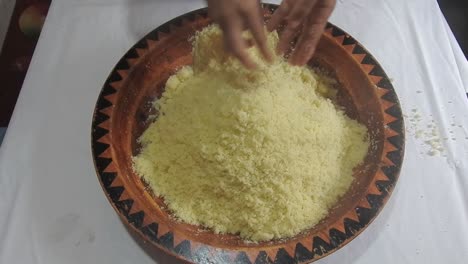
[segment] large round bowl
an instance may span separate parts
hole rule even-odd
[[[349,190],[330,211],[327,217],[314,227],[290,239],[265,242],[254,244],[245,242],[235,235],[220,235],[196,226],[174,221],[170,216],[161,198],[155,197],[140,178],[133,172],[131,158],[139,149],[137,139],[148,125],[146,121],[151,112],[151,103],[162,94],[167,79],[182,66],[192,64],[190,37],[197,31],[210,24],[206,9],[201,9],[183,15],[168,22],[151,32],[127,52],[112,71],[103,88],[96,105],[92,127],[92,147],[96,170],[103,189],[110,202],[131,233],[144,244],[147,250],[162,250],[182,260],[197,263],[300,263],[313,261],[332,253],[352,240],[367,227],[383,207],[396,183],[402,162],[404,146],[403,119],[397,97],[391,83],[379,64],[358,42],[342,30],[331,24],[327,24],[326,31],[310,64],[325,69],[339,81],[339,90],[337,103],[343,106],[347,114],[367,126],[372,142],[364,163],[355,170],[353,182]],[[276,6],[264,4],[265,18],[269,17]]]

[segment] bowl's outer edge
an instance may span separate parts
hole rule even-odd
[[[119,176],[117,172],[109,169],[112,160],[108,119],[112,113],[114,103],[110,98],[118,91],[113,83],[121,81],[125,78],[125,72],[129,70],[128,59],[134,59],[140,56],[135,50],[148,48],[147,41],[158,41],[158,32],[170,33],[171,27],[179,25],[185,20],[193,21],[200,17],[206,18],[207,14],[206,8],[202,8],[180,16],[160,26],[148,34],[130,49],[119,61],[107,79],[96,103],[92,121],[91,141],[94,164],[100,183],[110,202],[124,223],[145,241],[182,260],[197,263],[304,263],[317,260],[332,253],[345,245],[362,232],[374,219],[385,204],[394,188],[399,176],[404,154],[404,125],[402,113],[397,96],[390,80],[374,57],[357,41],[341,29],[329,23],[326,27],[325,33],[332,37],[341,45],[361,64],[361,68],[368,73],[369,80],[374,83],[381,101],[385,102],[386,109],[384,109],[385,139],[384,157],[387,161],[380,166],[380,176],[385,178],[373,180],[374,192],[368,192],[366,196],[367,202],[355,208],[356,219],[345,218],[341,230],[334,228],[325,231],[323,236],[309,237],[307,245],[298,243],[291,248],[284,248],[280,247],[273,250],[261,250],[246,252],[242,250],[228,252],[224,250],[213,250],[213,247],[202,245],[192,246],[194,241],[184,240],[174,246],[174,237],[171,231],[164,234],[158,234],[158,223],[154,222],[143,226],[145,211],[132,212],[133,199],[120,199],[126,187],[112,185],[113,181]],[[275,10],[278,6],[271,4],[263,4],[265,9]]]

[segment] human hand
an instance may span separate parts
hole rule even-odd
[[[255,63],[250,58],[246,50],[249,46],[245,39],[241,36],[244,29],[248,29],[251,31],[253,38],[262,54],[267,61],[272,61],[272,56],[268,49],[266,35],[264,29],[263,16],[259,0],[207,0],[208,4],[209,13],[214,22],[218,23],[224,34],[224,42],[226,50],[240,60],[246,67],[251,69],[256,67]]]
[[[288,48],[292,40],[299,34],[301,34],[293,52],[290,57],[289,62],[294,65],[305,65],[312,56],[320,39],[326,25],[327,21],[335,6],[337,0],[284,0],[271,17],[267,24],[268,31],[272,31],[282,24],[286,25],[281,33],[280,40],[277,49],[278,53],[283,54]]]

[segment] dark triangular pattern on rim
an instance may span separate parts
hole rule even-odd
[[[117,74],[118,74],[117,70],[127,70],[131,67],[130,66],[127,61],[127,55],[125,55],[118,63],[115,68],[114,72]],[[136,51],[134,49],[130,49],[127,53],[128,54],[133,54],[131,53]]]
[[[328,21],[325,28],[327,29],[332,28],[334,28],[334,26],[330,23]]]
[[[173,233],[171,232],[169,232],[165,234],[158,239],[158,243],[168,249],[172,251],[174,250],[174,240]]]
[[[104,109],[108,107],[112,106],[112,103],[107,100],[103,97],[100,97],[97,103],[97,109],[99,110]],[[109,118],[107,115],[103,114],[98,111],[96,114],[94,119],[95,125],[98,125]]]
[[[390,137],[386,139],[394,146],[399,149],[401,149],[402,148],[404,144],[403,139],[400,135],[395,135],[397,136]]]
[[[140,49],[144,49],[148,48],[148,46],[147,42],[145,38],[144,38],[138,42],[133,46],[132,50],[134,50],[137,55],[137,57],[133,57],[137,59],[138,55],[135,50],[136,48]],[[126,57],[128,58],[132,58],[132,57]]]
[[[243,264],[251,264],[251,262],[247,255],[244,251],[240,251],[242,252],[239,252],[234,260],[234,263]]]
[[[384,193],[380,195],[374,194],[368,194],[366,197],[368,201],[371,206],[372,210],[378,210],[383,204],[384,199],[386,195],[386,193]]]
[[[381,169],[387,177],[392,183],[396,181],[396,176],[398,172],[398,168],[395,166],[383,166],[385,167],[381,167]]]
[[[116,67],[111,73],[107,80],[107,84],[109,84],[114,82],[121,81],[122,79],[122,78],[118,72],[116,71],[117,69]],[[106,90],[108,86],[106,86],[108,85],[104,86],[104,90]],[[105,94],[103,93],[103,95],[107,95]]]
[[[319,255],[317,256],[321,256],[332,250],[333,250],[333,246],[328,243],[321,238],[317,236],[316,235],[313,239],[313,243],[312,241],[313,248],[312,248],[314,256]]]
[[[185,16],[189,21],[195,21],[196,19],[196,14],[194,13],[190,13]]]
[[[124,187],[122,186],[119,186],[115,187],[107,187],[106,189],[109,196],[114,203],[115,204],[117,203],[120,198],[120,197],[124,190]]]
[[[335,27],[332,27],[331,35],[335,37],[345,35],[345,32],[339,28]]]
[[[343,221],[345,229],[346,234],[348,237],[352,237],[360,230],[364,227],[362,224],[356,221],[349,218],[345,218]]]
[[[93,130],[93,134],[94,140],[98,140],[109,133],[110,132],[106,129],[102,128],[98,126],[96,126]],[[101,154],[100,152],[99,154]]]
[[[297,243],[295,251],[295,259],[299,262],[303,262],[308,261],[313,259],[314,257],[313,253],[310,251],[300,243]]]
[[[172,25],[173,25],[177,27],[182,27],[183,23],[183,20],[181,19],[177,19],[173,21]]]
[[[271,263],[271,262],[268,257],[267,253],[264,251],[260,251],[257,256],[255,260],[254,264],[266,264]]]
[[[353,38],[348,35],[345,35],[345,37],[342,44],[345,45],[352,45],[357,43],[357,41],[353,39]]]
[[[279,264],[286,264],[297,263],[294,258],[290,256],[288,252],[283,248],[280,248],[277,253],[275,259],[274,263]]]
[[[373,208],[368,208],[359,206],[355,208],[355,209],[359,219],[360,224],[364,226],[365,226],[370,223],[371,219],[376,215],[377,211],[377,210]]]
[[[390,102],[397,104],[398,102],[398,100],[396,94],[393,92],[389,92],[387,93],[381,97],[383,99]],[[394,116],[397,117],[399,116]],[[399,107],[398,105],[397,107]]]
[[[337,247],[343,243],[348,237],[346,234],[334,228],[331,228],[329,231],[330,243],[333,247]]]
[[[383,180],[379,180],[375,183],[379,191],[381,191],[383,194],[384,192],[388,194],[389,190],[393,188],[394,185],[389,181]]]
[[[175,253],[180,255],[184,257],[189,260],[193,259],[192,258],[191,250],[191,246],[190,241],[186,240],[185,240],[179,244],[180,245],[175,246],[174,251]]]
[[[385,110],[386,113],[392,115],[394,117],[398,118],[402,116],[401,108],[396,104],[390,107]]]
[[[363,58],[362,63],[363,64],[367,64],[376,66],[378,64],[372,56],[368,54],[365,54],[367,55]]]
[[[128,62],[127,59],[132,59],[139,58],[139,56],[136,50],[137,46],[139,46],[139,43],[142,42],[146,43],[146,41],[140,41],[126,53],[125,57],[125,61],[128,66]],[[125,69],[129,69],[129,67],[127,68],[123,68]]]
[[[117,201],[116,200],[115,204],[117,208],[124,216],[128,218],[128,215],[130,211],[132,206],[133,206],[134,200],[132,199],[125,199],[127,200]]]
[[[130,223],[134,225],[136,228],[140,228],[142,225],[144,218],[145,215],[144,211],[140,211],[133,214],[128,215],[128,219]]]
[[[109,146],[109,145],[104,143],[98,142],[94,142],[93,145],[94,153],[96,156],[97,157],[101,154],[110,147]],[[105,167],[103,167],[101,171],[105,169]]]
[[[170,27],[169,25],[171,24],[166,24],[162,25],[160,28],[159,26],[158,32],[160,32],[168,34],[172,31],[170,31]]]
[[[395,150],[397,151],[394,151],[387,153],[386,157],[390,160],[395,164],[400,164],[402,160],[402,156],[400,152],[401,151]]]
[[[100,124],[109,119],[109,116],[100,112],[96,112],[94,118],[93,125],[93,129],[97,129],[98,128]],[[94,137],[97,135],[93,135],[94,139],[97,140],[98,138]]]
[[[367,54],[366,50],[359,45],[355,45],[355,46],[352,52],[354,54]]]
[[[103,172],[106,168],[112,161],[112,159],[106,158],[101,158],[96,155],[96,146],[97,145],[93,144],[93,148],[95,157],[96,157],[96,165],[99,174],[102,174]],[[108,148],[109,146],[109,145],[101,143],[98,144],[101,144],[106,145]]]
[[[393,130],[397,132],[403,131],[403,121],[400,119],[398,119],[392,122],[387,124],[387,126],[391,128]]]
[[[154,30],[148,34],[145,38],[146,39],[148,39],[154,41],[159,41],[159,36],[157,30]]]
[[[107,82],[104,89],[102,91],[101,96],[105,96],[116,93],[117,92],[110,84],[114,82],[115,81],[109,81],[111,82]],[[119,76],[120,78],[120,75]]]
[[[104,187],[106,188],[110,186],[114,180],[116,178],[117,174],[113,172],[111,173],[107,172],[103,172],[100,174],[101,182],[102,182]]]
[[[143,227],[140,229],[142,233],[153,241],[156,242],[158,241],[157,235],[158,231],[158,224],[156,223],[152,223],[148,225],[144,227]]]
[[[385,73],[382,68],[379,64],[375,64],[375,66],[369,73],[369,75],[378,76],[382,77],[385,76]]]
[[[203,18],[208,18],[208,13],[206,9],[199,9],[198,12],[195,12],[195,16],[199,16]]]
[[[387,77],[383,76],[385,77],[383,78],[378,82],[377,86],[381,88],[383,88],[388,90],[392,90],[393,88],[393,87],[390,81]]]

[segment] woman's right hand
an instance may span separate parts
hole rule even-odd
[[[266,60],[271,62],[272,56],[267,46],[266,34],[264,28],[263,17],[260,0],[208,0],[208,5],[210,17],[220,26],[224,34],[224,43],[226,51],[230,53],[237,58],[248,68],[252,69],[256,67],[256,65],[248,55],[247,50],[248,44],[242,36],[242,32],[246,29],[250,30],[257,46]]]

